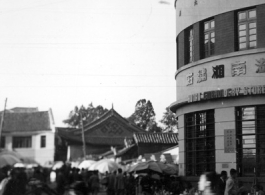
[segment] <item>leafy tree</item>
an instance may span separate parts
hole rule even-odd
[[[147,130],[148,132],[157,133],[161,133],[162,132],[162,128],[159,126],[158,125],[156,121],[154,121],[149,123],[148,122]]]
[[[99,105],[96,107],[95,108],[91,102],[86,109],[83,105],[79,108],[76,105],[75,107],[70,113],[67,119],[63,121],[64,123],[71,127],[80,128],[81,126],[81,117],[83,120],[83,125],[88,124],[97,119],[107,112],[109,110],[105,108],[102,107],[104,106]]]
[[[155,132],[159,131],[159,128],[155,120],[155,114],[154,109],[151,102],[149,100],[147,101],[146,99],[142,99],[138,101],[135,106],[135,110],[133,114],[128,118],[128,121],[135,124],[146,131]]]
[[[166,113],[165,111],[164,114],[161,120],[160,121],[165,127],[163,128],[163,132],[166,132],[177,133],[177,127],[178,123],[176,117],[176,116],[169,108],[168,106],[166,109]]]

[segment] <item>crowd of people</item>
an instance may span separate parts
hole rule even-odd
[[[160,175],[159,178],[153,176],[150,171],[148,174],[144,173],[131,173],[125,172],[121,169],[114,171],[101,174],[96,171],[90,171],[86,169],[81,169],[73,167],[64,164],[61,168],[54,170],[42,167],[37,167],[29,169],[23,168],[17,168],[5,167],[0,170],[0,195],[23,195],[32,190],[32,183],[35,184],[37,180],[40,183],[44,184],[52,190],[52,194],[59,195],[67,194],[70,191],[78,191],[78,193],[85,195],[91,194],[92,195],[97,195],[103,189],[107,195],[124,195],[153,194],[163,189],[165,191],[175,191],[177,185],[173,181],[175,179],[165,175]]]
[[[238,182],[237,176],[237,172],[235,169],[231,169],[230,172],[230,177],[228,177],[228,175],[226,171],[222,171],[220,175],[217,176],[215,172],[207,172],[201,175],[198,184],[198,191],[203,195],[246,195],[250,194],[257,195],[264,195],[263,186],[255,183],[254,182],[251,188],[252,189],[248,189],[243,185]]]
[[[252,186],[252,191],[241,185],[240,184],[237,179],[237,172],[235,169],[231,169],[229,178],[226,171],[222,171],[220,175],[218,175],[214,172],[207,172],[201,175],[199,180],[198,185],[193,186],[190,182],[184,181],[181,177],[169,175],[157,175],[152,172],[142,173],[129,173],[125,172],[121,169],[109,173],[99,174],[98,171],[89,171],[85,169],[74,168],[64,165],[60,169],[54,170],[41,167],[37,167],[33,169],[17,168],[5,167],[0,169],[0,195],[23,195],[32,189],[30,185],[31,181],[37,181],[46,185],[51,191],[47,194],[62,195],[71,194],[69,191],[78,192],[72,194],[91,195],[97,195],[103,189],[107,195],[137,195],[141,194],[146,195],[176,195],[247,195],[252,192],[255,195],[265,195],[262,186],[257,184]]]

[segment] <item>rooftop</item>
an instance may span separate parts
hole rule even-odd
[[[39,112],[36,108],[32,109],[19,108],[15,108],[10,110],[6,110],[4,117],[3,132],[14,132],[33,131],[52,130],[50,118],[49,111],[45,111]],[[2,113],[0,113],[0,116],[2,116]]]

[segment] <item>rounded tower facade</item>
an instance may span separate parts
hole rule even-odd
[[[185,176],[197,176],[206,171],[214,170],[219,173],[223,170],[228,172],[232,168],[237,169],[240,177],[249,177],[256,176],[257,178],[265,176],[265,56],[265,0],[180,0],[175,1],[176,13],[177,69],[175,76],[177,93],[175,102],[171,104],[171,110],[178,116],[179,142],[179,174]]]

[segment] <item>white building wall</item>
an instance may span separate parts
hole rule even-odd
[[[22,156],[31,158],[41,165],[49,161],[54,161],[55,147],[55,136],[54,132],[48,131],[43,131],[38,133],[34,132],[34,134],[28,132],[22,135],[23,134],[16,134],[10,135],[4,134],[6,143],[5,145],[5,149],[12,150],[13,150],[13,146],[12,142],[13,136],[32,136],[32,147],[30,148],[14,148],[15,151],[22,155]],[[42,135],[46,136],[46,146],[45,148],[41,148],[41,136],[44,136]]]
[[[232,168],[236,168],[236,152],[229,153],[225,153],[224,148],[224,130],[231,129],[235,130],[235,111],[234,107],[227,107],[229,108],[225,108],[215,109],[215,146],[216,154],[215,152],[216,158],[216,172],[220,174],[223,169],[229,173],[230,169]]]

